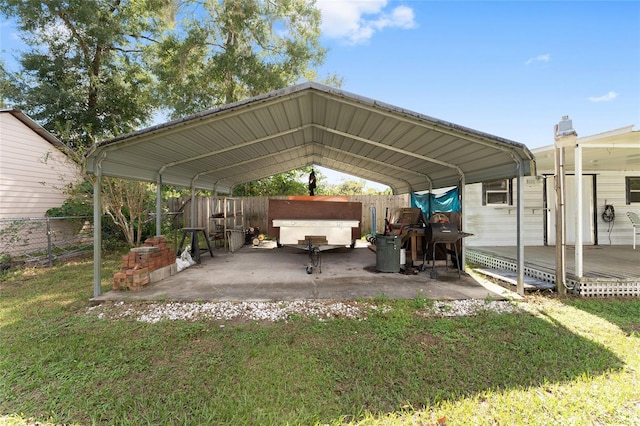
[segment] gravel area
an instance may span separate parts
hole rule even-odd
[[[154,302],[150,303],[140,302],[107,302],[87,308],[87,314],[106,320],[131,319],[152,324],[162,320],[174,321],[178,320],[187,321],[206,320],[229,321],[234,320],[275,322],[284,321],[293,316],[313,317],[322,320],[328,320],[334,318],[344,318],[358,320],[365,320],[370,312],[389,309],[384,305],[378,305],[354,301],[306,301],[280,302]],[[521,311],[512,301],[490,301],[470,299],[451,301],[436,301],[423,309],[422,315],[438,317],[467,316],[475,315],[484,310],[489,310],[501,313]]]

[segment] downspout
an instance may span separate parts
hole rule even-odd
[[[93,196],[94,200],[93,209],[94,228],[93,232],[94,236],[93,270],[94,282],[94,298],[101,295],[101,268],[102,258],[101,254],[102,240],[102,190],[101,192],[102,174],[101,163],[106,155],[103,155],[96,163],[96,170],[95,179],[93,187]]]
[[[560,296],[567,296],[567,290],[572,290],[575,288],[567,286],[566,279],[566,219],[565,168],[565,146],[577,146],[577,132],[573,129],[572,120],[567,116],[563,116],[561,120],[554,128],[554,137],[556,157],[556,186],[557,190],[556,233],[556,290]],[[576,176],[576,185],[578,185],[578,180]],[[578,240],[578,234],[574,237]],[[581,228],[579,233],[581,237]],[[578,208],[580,211],[581,204]]]
[[[555,154],[555,192],[556,214],[555,221],[556,225],[555,236],[555,252],[556,256],[555,260],[556,266],[555,276],[556,284],[556,289],[559,295],[566,296],[566,253],[565,230],[565,198],[564,186],[565,182],[564,159],[564,147],[560,147],[556,139]]]

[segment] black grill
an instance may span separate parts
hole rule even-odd
[[[425,229],[423,245],[424,260],[423,261],[423,269],[426,258],[427,251],[425,246],[431,243],[432,259],[432,266],[430,274],[431,278],[437,278],[437,273],[435,268],[436,246],[439,244],[451,244],[451,250],[445,250],[455,257],[455,263],[458,270],[458,274],[460,277],[460,260],[456,244],[456,242],[462,238],[472,235],[471,233],[460,232],[456,224],[449,222],[439,222],[437,223],[428,223]]]
[[[458,227],[453,223],[448,222],[444,223],[429,223],[425,230],[426,243],[451,243],[455,242],[464,236],[459,232]]]

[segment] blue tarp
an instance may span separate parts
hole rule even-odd
[[[421,209],[427,220],[436,212],[461,212],[461,208],[458,188],[453,188],[445,193],[437,196],[433,194],[421,194],[411,193],[411,207],[417,207]]]

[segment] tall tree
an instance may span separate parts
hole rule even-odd
[[[21,69],[10,74],[4,66],[1,73],[3,94],[16,107],[20,108],[75,150],[78,157],[95,141],[131,131],[150,121],[155,106],[153,94],[154,78],[142,61],[143,51],[153,37],[161,32],[163,13],[169,3],[165,0],[5,0],[0,3],[0,12],[16,20],[22,39],[29,48],[18,59]],[[144,202],[149,199],[147,184],[105,178],[103,209],[121,229],[130,246],[139,243],[142,220],[148,207]]]
[[[16,94],[16,90],[15,86],[11,84],[9,76],[10,74],[6,68],[6,64],[4,58],[0,58],[0,108],[7,108],[7,100],[14,98]]]
[[[12,74],[1,68],[3,96],[32,117],[70,146],[81,152],[94,142],[134,130],[150,121],[156,108],[161,108],[174,117],[195,112],[286,86],[301,79],[316,80],[313,67],[322,63],[327,52],[318,45],[320,16],[311,0],[4,0],[0,4],[0,12],[16,21],[25,43],[31,47],[18,58],[22,69]],[[114,200],[104,206],[107,214],[133,222],[140,216],[135,210],[142,202],[123,207],[117,200],[120,194],[143,194],[143,187],[136,192],[125,182],[116,183],[108,182],[103,200]],[[122,222],[124,235],[131,235],[130,224]],[[173,27],[165,26],[168,17],[175,18]]]
[[[215,0],[206,1],[187,0],[175,12],[176,28],[166,32],[161,42],[153,46],[150,62],[160,82],[158,96],[169,111],[169,117],[176,118],[284,87],[302,80],[318,80],[314,68],[324,62],[327,51],[319,45],[320,29],[320,15],[313,0]],[[236,195],[286,195],[306,193],[306,185],[300,182],[300,175],[309,170],[303,169],[244,184],[235,189]],[[338,86],[342,83],[341,79],[333,75],[324,77],[323,82]]]
[[[74,149],[83,150],[97,140],[130,131],[149,121],[155,106],[152,87],[153,77],[141,62],[141,54],[149,39],[161,30],[161,13],[169,0],[4,0],[0,4],[0,12],[16,20],[22,39],[30,48],[19,57],[20,71],[4,75],[13,88],[11,101]]]
[[[159,96],[174,118],[233,102],[287,86],[302,80],[316,80],[313,68],[324,61],[327,51],[319,45],[320,27],[320,13],[314,6],[314,0],[218,0],[202,1],[192,0],[183,2],[183,7],[176,12],[179,29],[166,32],[161,42],[155,45],[153,54],[150,58],[154,70],[160,82]],[[339,83],[339,78],[329,77],[330,82]]]

